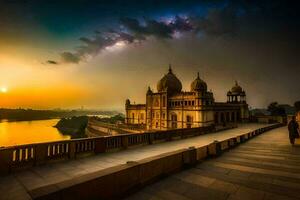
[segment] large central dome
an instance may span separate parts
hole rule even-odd
[[[170,65],[168,74],[164,75],[164,77],[158,82],[157,87],[158,92],[162,92],[175,93],[181,92],[182,88],[182,85],[179,79],[174,75],[172,71],[171,66]]]

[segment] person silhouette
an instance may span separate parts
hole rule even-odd
[[[293,116],[291,121],[289,122],[288,126],[289,136],[290,142],[293,146],[295,142],[296,137],[297,138],[299,138],[299,131],[298,133],[299,126],[295,118],[295,116]]]

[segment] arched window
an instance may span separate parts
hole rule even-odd
[[[163,105],[164,108],[166,105],[166,99],[164,95],[162,99],[163,103],[162,105]]]
[[[159,100],[157,99],[156,98],[154,106],[157,107],[159,107]]]
[[[192,124],[192,117],[188,115],[187,117],[186,115],[186,126],[187,128],[191,128]]]
[[[175,113],[171,115],[171,127],[172,129],[176,129],[177,127],[177,116]]]
[[[134,117],[135,117],[133,112],[132,115],[132,123],[134,123]]]
[[[159,112],[156,112],[156,117],[158,120],[159,116]]]

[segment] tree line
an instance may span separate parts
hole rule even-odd
[[[276,116],[283,116],[287,114],[286,111],[286,110],[283,105],[278,104],[278,102],[273,102],[271,103],[270,103],[267,109],[271,114],[271,115]],[[294,104],[294,108],[296,113],[300,111],[300,101],[296,101]]]
[[[95,115],[114,115],[118,112],[110,111],[105,111],[75,110],[43,110],[23,109],[9,109],[4,108],[0,109],[0,120],[7,119],[5,120],[15,121],[40,120],[44,119],[61,118],[69,118],[74,116]]]

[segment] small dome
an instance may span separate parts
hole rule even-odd
[[[152,91],[149,85],[147,92],[147,95],[150,95],[154,93]]]
[[[207,91],[207,85],[204,81],[200,79],[199,74],[198,72],[197,78],[191,83],[191,91]]]
[[[182,88],[182,85],[180,81],[173,73],[170,65],[168,74],[164,75],[164,77],[158,82],[157,87],[158,92],[163,92],[176,93],[181,92]]]
[[[232,93],[238,94],[243,92],[243,91],[242,87],[238,85],[237,81],[235,81],[235,85],[232,87],[231,92]]]

